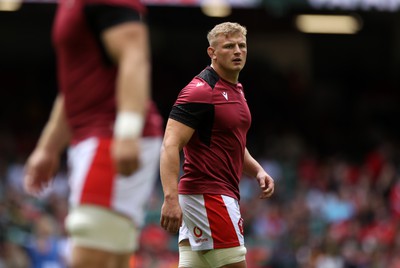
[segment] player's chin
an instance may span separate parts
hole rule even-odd
[[[234,71],[241,71],[242,70],[244,66],[241,64],[234,64],[232,68]]]

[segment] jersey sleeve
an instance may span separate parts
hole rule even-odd
[[[141,16],[138,10],[134,6],[130,5],[124,5],[119,4],[120,0],[107,1],[97,0],[90,0],[85,2],[84,11],[85,18],[88,25],[95,38],[98,45],[99,45],[104,63],[109,66],[113,65],[113,62],[110,57],[102,41],[101,35],[103,31],[113,26],[127,22],[134,22],[141,21]]]
[[[92,30],[96,35],[100,35],[104,30],[108,28],[122,23],[129,22],[134,22],[142,20],[139,12],[131,7],[114,5],[98,4],[87,4],[84,9],[86,19]]]
[[[131,8],[137,11],[138,13],[143,14],[147,11],[145,7],[140,0],[84,0],[85,5],[102,5],[115,6],[119,6]]]
[[[212,102],[212,89],[203,81],[201,79],[195,78],[192,82],[181,91],[170,113],[169,118],[173,119],[182,123],[194,129],[198,129],[202,126],[203,122],[208,121],[213,118],[214,114],[214,106]]]

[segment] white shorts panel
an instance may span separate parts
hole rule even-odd
[[[183,213],[183,223],[180,229],[179,236],[179,241],[189,239],[192,250],[207,250],[219,248],[227,248],[236,247],[244,244],[243,230],[242,227],[243,221],[241,217],[238,201],[230,197],[218,195],[179,195],[179,200]]]
[[[101,205],[124,214],[131,218],[137,226],[142,226],[144,221],[146,203],[150,195],[158,175],[159,159],[162,137],[145,137],[140,140],[141,152],[140,158],[141,164],[141,168],[132,175],[128,177],[123,177],[117,174],[112,180],[112,190],[108,196],[104,196],[104,204],[98,204],[94,203],[94,205]],[[70,175],[69,179],[71,191],[69,200],[71,209],[81,204],[81,199],[86,188],[84,186],[98,146],[99,146],[99,139],[95,138],[89,138],[71,147],[68,152],[68,160],[70,171]]]
[[[210,226],[208,221],[207,214],[204,204],[204,200],[202,195],[179,195],[179,201],[183,214],[183,222],[179,234],[179,241],[182,241],[184,239],[189,239],[190,244],[193,250],[204,250],[213,248],[213,243]]]
[[[138,226],[142,226],[144,223],[146,206],[159,174],[159,162],[160,150],[162,142],[162,137],[147,137],[141,139],[141,156],[140,160],[141,166],[131,177],[122,177],[119,175],[114,186],[114,190],[113,207],[119,211],[132,217]]]

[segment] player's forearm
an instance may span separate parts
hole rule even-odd
[[[264,171],[263,167],[254,159],[246,148],[245,150],[243,168],[243,173],[251,177],[256,177],[256,175],[260,172]]]
[[[165,200],[177,200],[178,196],[178,181],[180,164],[179,147],[170,147],[163,145],[161,149],[160,162],[160,174],[164,196]]]
[[[58,95],[54,103],[52,111],[50,117],[43,130],[38,142],[37,147],[54,153],[59,154],[63,151],[68,144],[70,140],[70,130],[67,121],[64,109],[64,100],[62,95]]]

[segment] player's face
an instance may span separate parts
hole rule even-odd
[[[218,36],[217,45],[216,43],[214,54],[215,52],[215,63],[219,65],[223,69],[227,71],[240,72],[243,68],[245,64],[247,55],[247,47],[246,38],[242,34],[238,33],[233,33],[235,34],[230,34],[226,36],[222,35]]]

